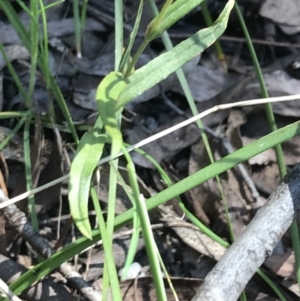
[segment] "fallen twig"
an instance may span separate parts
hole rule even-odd
[[[32,226],[29,222],[25,214],[20,210],[15,206],[17,205],[12,204],[2,210],[8,224],[12,227],[41,255],[46,258],[48,258],[55,253],[55,250],[49,246],[47,242],[36,233]],[[80,274],[74,271],[72,267],[69,263],[65,262],[59,268],[60,272],[67,278],[68,282],[84,296],[91,301],[96,301],[101,300],[101,294],[94,289],[93,287],[83,280]],[[0,203],[7,201],[8,199],[0,188]]]
[[[236,301],[246,285],[254,274],[263,263],[266,257],[270,256],[274,248],[282,236],[287,230],[291,224],[294,218],[296,213],[300,208],[300,164],[297,164],[287,175],[284,180],[272,194],[266,204],[262,206],[244,232],[232,245],[225,254],[208,275],[192,300],[193,301]]]

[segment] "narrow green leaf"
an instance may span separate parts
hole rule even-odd
[[[156,31],[151,30],[157,19],[161,15],[159,15],[152,20],[147,27],[146,36],[147,39],[152,40],[156,38],[162,34],[163,32],[169,28],[175,23],[182,18],[198,5],[204,0],[178,0],[174,2],[173,2],[168,9],[163,19],[155,30]]]
[[[127,161],[127,168],[130,185],[133,191],[133,196],[135,200],[135,204],[138,216],[139,216],[147,254],[149,261],[154,282],[157,296],[157,300],[163,301],[167,300],[165,288],[160,268],[159,257],[158,259],[159,254],[157,246],[155,242],[154,235],[151,228],[151,224],[144,197],[140,193],[139,187],[136,174],[135,168],[131,158],[125,148],[123,148],[124,154]]]
[[[140,219],[136,209],[135,200],[132,194],[132,192],[127,185],[127,184],[123,178],[119,171],[117,172],[118,180],[123,188],[127,196],[131,202],[134,210],[132,227],[133,231],[127,253],[121,277],[121,280],[125,280],[127,277],[128,272],[129,268],[134,261],[134,258],[137,251],[138,243],[140,235]],[[123,147],[122,151],[124,149],[124,145]]]
[[[228,19],[234,3],[234,0],[229,0],[216,22],[210,27],[199,31],[186,40],[179,44],[171,50],[161,55],[154,59],[146,65],[139,69],[131,76],[129,78],[130,83],[126,86],[120,95],[117,105],[117,108],[119,108],[127,104],[127,103],[166,78],[172,73],[196,56],[202,52],[216,41],[224,31],[227,25]]]
[[[91,239],[91,228],[88,213],[88,200],[92,175],[100,159],[107,136],[103,134],[102,135],[98,129],[92,129],[84,134],[84,135],[80,141],[75,157],[72,163],[70,171],[69,194],[69,204],[72,217],[77,227],[84,236]]]
[[[140,2],[137,14],[135,21],[134,26],[129,38],[128,44],[126,47],[121,59],[120,65],[118,71],[123,73],[123,70],[127,68],[130,60],[130,55],[132,48],[133,45],[136,38],[136,37],[140,23],[140,22],[142,15],[144,4],[144,0],[140,0]]]
[[[174,0],[166,0],[163,6],[158,14],[147,27],[146,32],[145,40],[151,41],[149,40],[151,39],[150,37],[156,33],[157,29],[165,17],[168,10],[173,1]]]
[[[116,102],[122,90],[126,87],[126,83],[121,72],[111,72],[103,79],[97,89],[96,94],[96,100],[99,112],[103,122],[105,128],[107,132],[112,138],[112,145],[111,156],[117,155],[121,149],[123,142],[122,135],[118,125],[118,120],[116,116]]]

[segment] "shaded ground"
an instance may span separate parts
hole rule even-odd
[[[95,103],[95,90],[104,76],[114,68],[113,1],[99,1],[89,0],[82,45],[82,59],[76,56],[73,20],[71,3],[66,2],[47,10],[49,45],[49,66],[64,96],[72,117],[81,135],[94,122],[97,111]],[[211,47],[183,67],[199,112],[220,104],[261,97],[259,85],[254,76],[254,69],[237,18],[233,12],[227,30],[220,41],[227,59],[222,63],[216,58],[215,49]],[[276,10],[270,0],[262,4],[255,1],[240,1],[255,46],[270,96],[300,94],[298,52],[299,24],[293,24],[295,10],[293,1],[288,1],[284,10]],[[180,277],[172,282],[179,295],[179,300],[191,300],[195,290],[225,250],[199,232],[182,213],[175,199],[150,213],[157,244],[171,277]],[[74,155],[74,144],[65,122],[55,100],[53,106],[56,128],[51,124],[50,111],[53,98],[46,90],[42,74],[38,74],[34,94],[34,104],[35,118],[31,128],[31,155],[34,186],[40,186],[68,173],[70,162]],[[235,237],[240,235],[257,210],[277,186],[280,180],[274,150],[269,150],[251,159],[240,168],[229,171],[220,176]],[[146,92],[125,107],[122,129],[126,142],[133,144],[184,120],[191,116],[184,94],[175,75],[171,75],[168,79]],[[263,105],[215,112],[203,119],[214,156],[218,159],[267,134],[269,130]],[[143,148],[160,163],[173,181],[177,182],[210,164],[199,130],[194,123],[148,145]],[[67,200],[67,183],[61,183],[36,195],[36,207],[40,229],[40,236],[55,250],[70,243],[78,234],[69,221],[69,210]],[[216,181],[212,179],[181,196],[184,204],[198,219],[223,238],[230,240],[220,194]],[[35,246],[31,246],[2,217],[0,225],[0,278],[7,282],[18,271],[23,271],[38,262]],[[24,164],[23,133],[21,128],[1,151],[1,188],[11,198],[26,191]],[[294,260],[289,235],[285,235],[272,256],[266,260],[264,268],[291,300],[298,300],[299,291],[292,286],[295,281]],[[0,40],[23,85],[27,88],[29,80],[30,56],[1,10],[0,15]],[[70,263],[87,282],[100,290],[104,256],[101,246],[97,246]],[[0,57],[0,111],[23,111],[26,107],[1,54]],[[70,284],[66,285],[62,276],[58,272],[41,283],[47,288],[37,288],[21,297],[26,300],[48,300],[71,299]],[[158,173],[150,162],[135,152],[132,156],[137,168],[141,189],[146,199],[165,188]],[[175,45],[200,28],[205,27],[200,9],[196,9],[168,31]],[[299,100],[273,104],[277,125],[281,127],[298,120],[300,115]],[[122,289],[125,300],[131,300],[138,290],[137,300],[156,300],[152,280],[140,278],[137,290],[132,286],[132,281],[123,282]],[[131,229],[119,229],[114,242],[113,250],[118,270],[123,267],[130,239]],[[246,290],[248,300],[278,300],[261,279],[254,277]],[[290,167],[299,162],[299,136],[283,143],[285,162]],[[159,38],[148,47],[138,62],[138,68],[160,54],[164,48]],[[125,7],[125,39],[130,34],[138,3],[127,1]],[[107,202],[109,169],[105,165],[102,170],[99,197],[104,209]],[[1,119],[0,142],[4,141],[12,132],[18,122],[17,118]],[[120,213],[132,206],[123,190],[119,186],[116,213]],[[141,43],[146,26],[151,19],[150,10],[145,8],[135,48]],[[136,259],[143,267],[149,266],[141,237]],[[37,296],[36,290],[47,291],[50,285],[61,297]],[[219,15],[224,3],[208,5],[213,17]],[[23,23],[29,24],[28,17],[17,4],[12,2]],[[19,209],[27,215],[28,201],[17,202]],[[91,221],[95,223],[94,213],[91,206]],[[149,272],[145,268],[144,274],[149,277]]]

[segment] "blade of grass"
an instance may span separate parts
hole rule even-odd
[[[173,1],[174,0],[166,0],[161,10],[157,15],[148,25],[146,31],[146,39],[151,41],[151,39],[152,35],[153,37],[156,33],[158,37],[166,28],[159,33],[158,32],[159,27],[164,19]],[[184,15],[178,17],[178,19],[179,19],[186,14],[182,14]],[[153,40],[154,38],[154,37],[152,38]],[[190,1],[185,1],[188,2]]]
[[[31,108],[34,91],[36,78],[37,62],[38,51],[39,37],[39,33],[38,18],[39,20],[38,11],[39,7],[38,6],[38,1],[34,0],[30,0],[30,9],[32,13],[32,17],[30,20],[30,51],[29,49],[31,59],[30,74],[29,84],[27,96],[25,100],[25,104],[29,110],[30,106]]]
[[[77,56],[79,58],[83,57],[82,56],[81,42],[82,42],[81,32],[81,28],[79,10],[79,2],[78,0],[74,0],[72,1],[73,9],[74,27],[75,29],[75,41]]]
[[[99,230],[102,236],[103,247],[105,254],[105,262],[106,268],[111,286],[112,299],[115,301],[122,301],[122,297],[120,289],[119,281],[117,272],[113,255],[112,248],[112,240],[109,236],[107,231],[107,227],[104,219],[102,210],[100,206],[98,197],[95,188],[91,188],[91,195],[96,213],[99,226]],[[103,293],[103,299],[101,300],[106,300],[104,292]]]
[[[41,57],[44,65],[47,65],[49,61],[48,41],[47,19],[46,14],[46,8],[44,5],[43,0],[39,0],[40,8],[40,13],[42,18],[43,30],[43,39],[40,44],[41,53]],[[48,90],[50,86],[50,76],[49,72],[44,73],[47,90]]]
[[[25,120],[30,120],[30,115],[31,117],[32,113],[31,111],[27,111],[22,117],[16,125],[3,141],[0,144],[0,152],[6,146],[9,141],[20,129],[24,124],[27,121]],[[18,116],[12,116],[15,117],[20,117]],[[0,118],[1,120],[1,115]]]
[[[207,27],[211,26],[213,24],[211,16],[207,6],[206,0],[205,0],[200,4],[201,8],[201,11],[205,21]],[[214,44],[215,49],[218,57],[224,68],[224,70],[227,70],[224,53],[223,54],[222,48],[218,39],[217,39]]]
[[[116,173],[113,171],[118,169],[118,164],[119,162],[117,158],[116,160],[111,162],[110,166],[109,185],[108,201],[107,216],[107,223],[106,227],[109,239],[111,238],[109,242],[112,246],[112,238],[114,229],[115,209],[116,196],[117,184],[117,180]],[[117,71],[119,67],[121,60],[123,48],[123,0],[114,0],[115,8],[115,49],[114,70]],[[109,107],[113,108],[112,116],[113,114],[114,128],[112,134],[114,141],[112,148],[112,152],[119,147],[118,142],[122,142],[122,136],[118,126],[121,122],[121,111],[118,121],[115,115],[116,115],[116,110],[115,105],[117,98],[113,100],[113,104]],[[105,261],[104,265],[103,280],[103,296],[104,300],[106,300],[109,287],[111,283],[111,290],[120,291],[119,282],[112,282],[109,276],[109,266]],[[101,115],[104,125],[108,131],[113,128],[109,124],[109,122],[105,122],[106,118],[105,116]],[[100,105],[102,104],[100,101]]]
[[[163,8],[164,10],[166,3],[168,6],[162,19],[161,17],[161,12],[151,21],[147,28],[146,33],[146,38],[151,41],[159,36],[179,20],[188,14],[192,10],[204,0],[177,0],[171,4],[166,2]]]
[[[26,6],[22,0],[16,0],[16,1],[18,4],[22,9],[24,11],[32,18],[33,18],[33,15],[31,10]]]
[[[162,274],[160,269],[159,256],[158,249],[154,238],[148,213],[144,197],[140,193],[135,170],[134,165],[130,157],[125,148],[123,148],[124,155],[127,161],[127,168],[129,179],[130,184],[133,191],[133,195],[135,200],[136,209],[140,218],[142,231],[145,243],[145,246],[151,269],[152,275],[156,290],[157,298],[160,301],[167,301],[166,293],[163,280]]]
[[[77,133],[70,113],[67,105],[60,89],[57,83],[51,74],[49,74],[50,83],[51,91],[52,91],[54,96],[56,99],[58,104],[69,127],[74,140],[78,145],[79,141]]]
[[[179,301],[179,299],[176,291],[174,287],[169,274],[168,273],[162,258],[160,253],[158,253],[158,256],[159,262],[164,274],[165,279],[166,278],[170,288],[173,294],[175,301]]]
[[[119,68],[119,67],[121,60],[123,49],[123,1],[121,0],[116,0],[114,1],[115,5],[115,62],[114,69],[116,72]]]
[[[10,2],[11,1],[1,1],[0,6],[4,12],[20,38],[22,43],[27,49],[30,53],[31,44],[30,46],[30,39],[28,31],[26,29],[22,23],[18,15],[12,6]]]
[[[88,0],[83,0],[81,8],[81,16],[80,20],[81,28],[81,34],[83,34],[84,30],[85,23],[87,10],[87,6]]]
[[[114,231],[115,214],[116,202],[117,194],[116,196],[117,186],[117,177],[115,172],[114,171],[118,169],[118,165],[119,161],[118,158],[110,163],[109,186],[108,196],[107,217],[107,221],[106,226],[110,244],[112,245],[112,239]],[[116,289],[109,279],[109,268],[110,267],[106,266],[103,273],[103,299],[106,300],[108,292],[109,286],[109,284],[111,284],[111,288],[112,290]]]
[[[133,73],[134,68],[139,58],[148,45],[151,40],[149,37],[154,34],[157,30],[157,28],[160,24],[164,17],[168,8],[171,4],[173,0],[166,0],[166,1],[159,14],[156,19],[153,20],[148,24],[145,37],[143,41],[134,55],[132,59],[129,63],[126,71],[124,76],[126,80],[130,74]]]
[[[235,3],[235,9],[243,31],[255,69],[258,80],[260,85],[260,89],[263,97],[267,98],[269,97],[268,93],[260,65],[258,61],[257,56],[246,25],[237,3]],[[296,220],[294,220],[290,228],[291,237],[294,253],[295,251],[296,270],[298,285],[300,290],[300,243],[298,226]],[[277,144],[275,147],[276,156],[279,168],[279,173],[282,180],[287,172],[285,163],[282,149],[281,144]],[[277,127],[271,103],[265,103],[265,110],[267,117],[268,123],[272,131],[276,131]]]
[[[136,209],[135,200],[132,194],[132,190],[131,188],[129,192],[129,188],[121,175],[119,171],[115,170],[117,174],[118,178],[118,180],[126,193],[127,196],[131,202],[134,211],[133,216],[133,231],[131,239],[126,258],[122,272],[121,279],[122,280],[128,279],[127,278],[128,270],[130,266],[133,262],[135,254],[137,249],[140,231],[140,219]]]
[[[28,111],[23,111],[15,112],[11,111],[7,111],[5,112],[0,112],[0,119],[8,119],[12,118],[23,117],[28,114]]]
[[[31,153],[30,146],[30,120],[26,120],[24,130],[24,157],[25,167],[26,183],[26,187],[27,191],[32,190],[33,187],[32,174],[31,160],[30,153]],[[28,208],[31,219],[32,225],[36,232],[38,233],[39,231],[39,227],[37,215],[35,205],[35,200],[34,196],[30,196],[28,199]]]
[[[6,63],[6,65],[16,85],[19,92],[25,101],[27,95],[19,78],[6,54],[5,48],[4,47],[2,43],[0,43],[0,50]],[[1,113],[3,113],[2,111]]]
[[[57,1],[56,1],[45,6],[43,4],[43,9],[44,11],[55,6],[64,2],[66,0],[59,0]],[[41,12],[42,11],[39,11],[39,15]]]
[[[144,2],[143,0],[140,0],[140,2],[138,10],[133,29],[130,35],[127,47],[126,47],[125,51],[122,56],[119,68],[118,70],[123,73],[126,66],[128,67],[129,62],[130,58],[130,54],[137,34],[140,22],[142,15],[143,10]]]
[[[38,2],[35,0],[30,0],[30,18],[30,48],[28,49],[30,53],[31,61],[29,83],[28,91],[26,96],[24,100],[27,108],[30,109],[32,105],[32,101],[34,93],[36,74],[37,67],[38,45],[39,41],[38,14]],[[31,165],[30,146],[30,119],[25,121],[24,134],[24,159],[25,167],[26,183],[26,187],[27,191],[33,190],[32,169]],[[39,232],[39,228],[36,210],[35,205],[35,197],[31,195],[28,199],[28,211],[30,215],[33,227],[37,233]]]

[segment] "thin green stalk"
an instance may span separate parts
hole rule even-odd
[[[77,0],[73,0],[73,15],[74,19],[75,37],[75,43],[76,47],[77,57],[80,58],[82,57],[82,51],[81,44],[82,40],[81,33],[81,26],[79,10],[79,1]]]
[[[165,16],[166,13],[171,4],[172,4],[173,0],[166,0],[166,1],[160,12],[157,14],[158,16],[153,24],[150,23],[147,28],[145,37],[142,43],[139,47],[128,67],[124,75],[125,79],[129,77],[129,76],[133,70],[136,63],[140,56],[151,41],[153,39],[152,36],[155,32]]]
[[[145,38],[142,43],[139,47],[128,67],[124,76],[126,80],[131,73],[138,59],[148,45],[151,40],[151,36],[157,29],[157,28],[163,19],[169,6],[172,4],[173,0],[166,0],[166,1],[163,7],[159,13],[158,17],[155,22],[150,26],[152,27],[147,26],[146,34]]]
[[[300,249],[299,234],[299,230],[298,225],[296,220],[294,220],[290,227],[290,231],[291,237],[292,245],[295,255],[296,267],[296,271],[298,283],[299,289],[300,287]]]
[[[46,12],[46,10],[55,6],[64,2],[66,0],[58,0],[58,1],[51,3],[45,6],[43,4],[43,10],[45,10]],[[42,11],[39,11],[39,15],[41,12]]]
[[[158,251],[153,234],[149,217],[144,197],[140,193],[135,170],[134,165],[129,154],[127,152],[123,147],[124,155],[127,161],[127,167],[130,184],[133,191],[133,195],[135,200],[136,207],[140,218],[142,231],[145,243],[147,253],[150,264],[152,275],[156,290],[157,298],[160,301],[167,301],[166,293],[165,289],[158,256]]]
[[[2,43],[0,41],[0,50],[6,63],[6,65],[17,87],[17,88],[24,100],[26,99],[27,95],[18,76],[13,67],[11,63],[6,54],[5,48],[4,47]]]
[[[25,121],[24,134],[24,159],[25,165],[26,183],[26,187],[27,191],[29,191],[33,189],[32,173],[30,150],[30,119],[29,119]],[[39,227],[37,215],[35,205],[35,200],[34,196],[29,196],[28,199],[28,208],[32,223],[33,228],[34,228],[37,233],[39,232]]]
[[[206,0],[205,0],[200,4],[201,8],[201,11],[205,21],[207,27],[211,26],[213,23],[210,13],[207,6]],[[220,44],[219,40],[216,40],[215,44],[214,42],[214,46],[216,50],[217,55],[219,59],[222,63],[225,68],[226,69],[227,69],[225,61],[225,57]]]
[[[49,75],[51,90],[53,93],[54,97],[55,97],[60,108],[69,127],[74,140],[78,145],[79,141],[75,126],[71,115],[67,105],[60,89],[57,83],[52,75],[51,74]]]
[[[85,23],[87,10],[87,6],[88,0],[83,0],[81,8],[81,16],[80,20],[81,28],[81,35],[83,35]]]
[[[23,116],[27,115],[28,111],[23,111],[15,112],[11,111],[7,111],[5,112],[0,112],[0,120],[3,119],[15,118],[20,117],[25,117]]]
[[[107,230],[108,236],[111,240],[110,242],[112,246],[112,238],[114,229],[115,209],[116,200],[117,182],[117,174],[113,171],[118,170],[119,159],[116,159],[110,163],[109,186],[108,202],[107,215]],[[118,70],[121,59],[123,47],[123,1],[119,0],[115,0],[115,71]],[[106,298],[107,293],[109,286],[109,282],[113,291],[115,289],[114,284],[110,280],[108,267],[105,263],[103,275],[103,282],[104,298]],[[120,122],[121,122],[121,117],[119,118]]]
[[[130,59],[130,55],[138,30],[140,22],[142,15],[143,10],[144,0],[140,0],[140,2],[138,10],[133,29],[130,35],[127,47],[126,47],[125,51],[122,56],[118,71],[123,72],[124,72],[125,67],[128,66],[129,61]]]
[[[263,98],[268,98],[269,96],[260,65],[249,33],[238,5],[235,2],[235,9],[242,28],[253,63],[258,81],[260,86],[261,93]],[[286,173],[286,169],[282,150],[281,145],[275,146],[276,155],[280,171],[281,178],[283,178]],[[269,125],[272,131],[275,131],[277,128],[275,119],[271,103],[265,104],[265,109]]]
[[[54,128],[59,130],[60,132],[71,133],[71,132],[68,126],[66,126],[58,124],[51,122],[46,122],[42,121],[42,126],[45,128],[54,129]],[[90,129],[92,128],[90,126],[87,130],[87,128],[83,128],[82,131],[80,127],[78,127],[78,130],[84,132]],[[35,124],[35,122],[33,119],[32,123]],[[1,120],[1,116],[0,114],[0,118]]]
[[[12,6],[10,2],[11,1],[1,1],[1,9],[2,9],[17,33],[22,43],[27,49],[30,53],[31,44],[30,46],[30,38],[29,34],[27,30],[22,23],[18,15]]]
[[[154,23],[152,25],[150,22],[151,26],[150,28],[148,24],[148,26],[146,31],[146,35],[147,37],[151,37],[157,30],[158,27],[162,21],[165,16],[166,13],[171,4],[172,4],[173,0],[166,0],[166,1],[159,13],[158,11],[157,17]]]
[[[115,301],[122,301],[122,297],[120,289],[119,281],[117,272],[113,255],[112,248],[111,238],[109,237],[104,219],[102,210],[100,206],[98,197],[95,188],[91,188],[91,195],[96,213],[98,222],[99,230],[101,233],[104,251],[105,253],[105,265],[109,276],[109,280],[111,284],[112,290],[111,288],[112,298]],[[103,296],[103,300],[105,300],[104,292]]]
[[[255,69],[257,77],[259,82],[262,95],[265,99],[269,97],[265,82],[263,76],[262,71],[259,64],[256,53],[254,48],[246,25],[238,5],[235,2],[235,9],[243,31]],[[298,226],[295,220],[294,220],[290,228],[291,237],[292,241],[293,249],[295,253],[296,268],[297,280],[300,289],[300,246],[299,233]],[[285,163],[282,149],[281,144],[277,144],[275,147],[276,156],[279,168],[279,172],[281,179],[285,176],[287,172]],[[271,103],[266,103],[265,108],[267,119],[272,132],[277,130],[276,123]]]
[[[41,56],[45,66],[46,65],[47,65],[49,61],[48,41],[47,19],[46,14],[46,8],[44,5],[43,0],[39,0],[40,6],[40,13],[42,18],[43,30],[43,39],[41,43]],[[50,86],[50,74],[51,73],[47,72],[44,74],[47,90],[48,90]]]
[[[176,70],[176,74],[181,86],[188,101],[191,110],[194,116],[199,113],[190,89],[185,75],[181,67],[180,69]],[[216,179],[218,187],[220,192],[225,212],[227,223],[230,235],[232,241],[234,241],[234,234],[229,215],[228,210],[227,203],[219,177],[217,175]],[[215,160],[212,152],[210,146],[204,127],[203,123],[201,119],[196,122],[200,132],[210,161],[212,164]],[[165,47],[168,51],[172,49],[173,45],[171,40],[167,32],[163,32],[161,37]],[[157,16],[159,12],[158,11],[156,4],[154,0],[147,0],[154,16]]]
[[[274,292],[279,298],[282,301],[288,301],[284,295],[281,292],[275,284],[263,271],[259,269],[256,273],[269,285]]]
[[[170,288],[173,294],[175,301],[179,301],[179,299],[176,291],[171,280],[170,275],[169,275],[162,258],[160,253],[158,253],[158,258],[165,277],[166,278]]]
[[[31,108],[35,85],[37,65],[38,49],[39,38],[38,15],[38,9],[39,9],[37,0],[31,0],[30,3],[31,20],[30,23],[30,48],[28,49],[30,53],[31,61],[30,75],[28,91],[27,95],[24,99],[26,107],[29,109]],[[24,130],[24,160],[25,164],[26,186],[27,191],[32,190],[33,188],[32,173],[30,151],[30,118],[26,120]],[[33,227],[38,233],[39,228],[35,204],[35,200],[34,196],[28,196],[28,209],[31,219]],[[11,74],[15,73],[13,71]]]
[[[107,216],[106,229],[109,241],[109,242],[112,246],[112,239],[114,230],[115,212],[116,204],[117,178],[116,174],[114,171],[118,169],[118,165],[119,161],[118,158],[110,163],[109,186],[108,197]],[[103,279],[102,287],[103,293],[103,297],[105,301],[106,299],[109,288],[110,283],[111,283],[111,290],[114,290],[113,283],[110,282],[109,272],[109,269],[106,263],[104,264]]]
[[[30,45],[30,53],[31,61],[30,72],[30,76],[28,92],[27,96],[25,100],[25,103],[28,109],[31,107],[34,92],[36,77],[37,63],[38,51],[39,37],[39,33],[38,18],[39,20],[38,11],[39,9],[38,4],[38,0],[30,0],[30,9],[32,13],[32,16],[30,24],[30,40],[31,38]]]
[[[127,69],[126,70],[124,77],[126,80],[129,77],[131,73],[134,69],[134,67],[137,61],[145,49],[148,45],[150,41],[151,40],[145,39],[144,39],[142,43],[139,47],[132,59],[132,60],[129,64]]]
[[[103,269],[102,284],[102,300],[104,301],[108,301],[109,288],[110,282],[109,272],[108,263],[106,259],[105,257]],[[107,234],[108,238],[110,237]],[[106,252],[105,250],[104,253]],[[113,288],[112,289],[113,291]]]
[[[32,18],[33,18],[33,15],[31,10],[26,6],[22,0],[16,0],[16,1],[18,4],[22,9],[24,11]]]
[[[136,208],[135,200],[132,194],[132,190],[131,188],[129,192],[129,188],[121,175],[119,171],[114,171],[117,173],[119,182],[120,182],[127,196],[131,202],[132,203],[132,207],[134,211],[133,216],[133,225],[132,229],[133,231],[130,243],[127,254],[122,273],[121,278],[123,280],[127,279],[128,270],[130,266],[133,262],[135,254],[137,249],[140,232],[140,219],[137,211]]]
[[[112,237],[114,228],[114,224],[115,212],[116,202],[117,194],[116,196],[117,186],[117,174],[114,170],[118,170],[118,166],[119,160],[117,159],[111,162],[110,163],[109,184],[108,200],[107,217],[107,230],[109,237]]]
[[[115,5],[115,65],[114,69],[116,72],[119,68],[119,66],[121,61],[123,49],[123,1],[121,0],[116,0],[114,1]]]
[[[24,124],[27,119],[31,119],[29,117],[32,113],[31,111],[27,111],[25,115],[22,116],[22,117],[17,124],[7,136],[2,142],[1,140],[0,147],[0,152],[5,147],[10,140],[20,129]],[[1,116],[0,118],[1,120]]]

